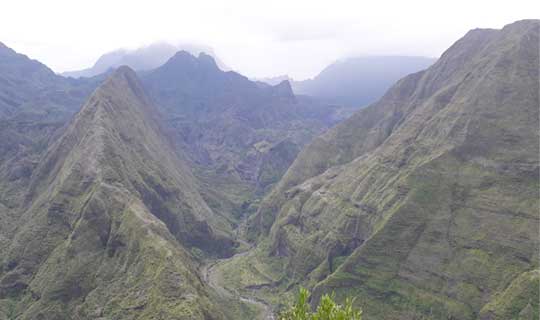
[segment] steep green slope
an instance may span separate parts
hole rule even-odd
[[[517,318],[523,307],[538,315],[538,291],[524,288],[523,279],[538,279],[524,274],[538,268],[539,228],[539,74],[539,20],[515,22],[501,30],[473,30],[447,50],[439,60],[427,70],[402,79],[379,101],[316,139],[304,149],[250,222],[249,234],[254,239],[262,237],[267,245],[247,266],[270,276],[278,293],[293,288],[298,282],[315,288],[315,300],[325,292],[335,291],[340,298],[347,294],[356,295],[368,319],[418,318],[422,315],[440,319],[509,318]],[[267,262],[265,267],[256,264],[271,259],[286,264],[281,273]],[[532,302],[509,307],[504,305],[501,297]],[[238,281],[255,277],[253,271]]]
[[[538,301],[538,293],[540,290],[540,270],[532,270],[534,271],[525,272],[514,278],[507,288],[499,292],[481,309],[480,316],[481,319],[536,319],[540,317],[540,307]]]
[[[5,193],[9,193],[14,185],[25,184],[35,165],[36,159],[46,147],[54,133],[67,122],[72,115],[77,112],[87,97],[104,78],[100,77],[78,81],[70,80],[58,76],[51,70],[44,65],[21,54],[0,43],[0,190],[4,195],[0,201],[5,200]]]
[[[32,173],[37,166],[41,157],[48,147],[57,137],[61,129],[73,114],[77,112],[87,97],[102,80],[102,77],[77,81],[68,80],[56,75],[44,65],[21,54],[20,54],[0,43],[0,252],[9,240],[3,237],[3,230],[9,230],[11,226],[8,220],[13,215],[17,216],[17,211],[24,201],[25,191],[29,186]]]
[[[124,319],[222,319],[235,308],[217,308],[217,303],[223,302],[202,281],[196,270],[198,264],[190,251],[194,248],[208,255],[229,255],[232,251],[233,241],[229,239],[230,228],[227,222],[212,211],[198,193],[197,182],[169,146],[155,117],[155,110],[148,101],[133,71],[123,66],[98,88],[54,144],[48,149],[31,176],[31,182],[21,207],[3,221],[10,227],[0,229],[3,240],[0,275],[0,307],[6,318],[27,319],[86,319],[91,318]]]

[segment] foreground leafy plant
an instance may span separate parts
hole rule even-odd
[[[297,301],[293,306],[281,314],[278,319],[281,320],[361,320],[361,310],[355,310],[353,307],[353,299],[347,298],[344,305],[337,304],[334,300],[334,296],[326,294],[322,296],[319,306],[317,308],[315,313],[311,312],[310,304],[308,303],[310,294],[308,290],[300,288]]]

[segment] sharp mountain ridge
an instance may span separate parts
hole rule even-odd
[[[196,179],[176,155],[163,135],[156,117],[156,109],[152,106],[134,72],[127,67],[120,67],[97,89],[69,124],[59,139],[49,147],[32,176],[26,203],[7,220],[12,229],[6,236],[12,239],[2,249],[2,271],[0,275],[0,297],[10,302],[17,319],[65,318],[66,313],[80,319],[98,317],[130,319],[146,319],[158,313],[169,319],[222,319],[224,313],[215,307],[220,298],[209,298],[213,293],[201,280],[197,271],[197,262],[191,252],[193,248],[210,255],[229,255],[234,242],[228,236],[229,226],[209,208],[199,194]]]

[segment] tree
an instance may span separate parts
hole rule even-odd
[[[361,320],[361,310],[355,310],[353,307],[353,299],[347,298],[344,305],[337,304],[334,300],[334,295],[329,295],[327,294],[323,295],[317,308],[315,313],[311,312],[309,301],[310,292],[304,288],[300,288],[297,301],[294,305],[284,312],[277,318],[280,320]]]

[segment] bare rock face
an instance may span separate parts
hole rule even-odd
[[[445,319],[507,319],[532,312],[538,318],[538,261],[539,235],[539,135],[539,44],[540,20],[525,20],[509,25],[500,30],[473,30],[447,50],[437,62],[427,70],[404,77],[378,101],[317,138],[303,150],[251,221],[249,230],[253,238],[268,238],[271,244],[267,255],[286,258],[290,272],[283,276],[292,284],[300,282],[315,288],[315,300],[323,293],[335,291],[339,297],[347,295],[357,296],[367,319],[417,318],[423,316]],[[503,302],[502,295],[512,301],[512,307]]]

